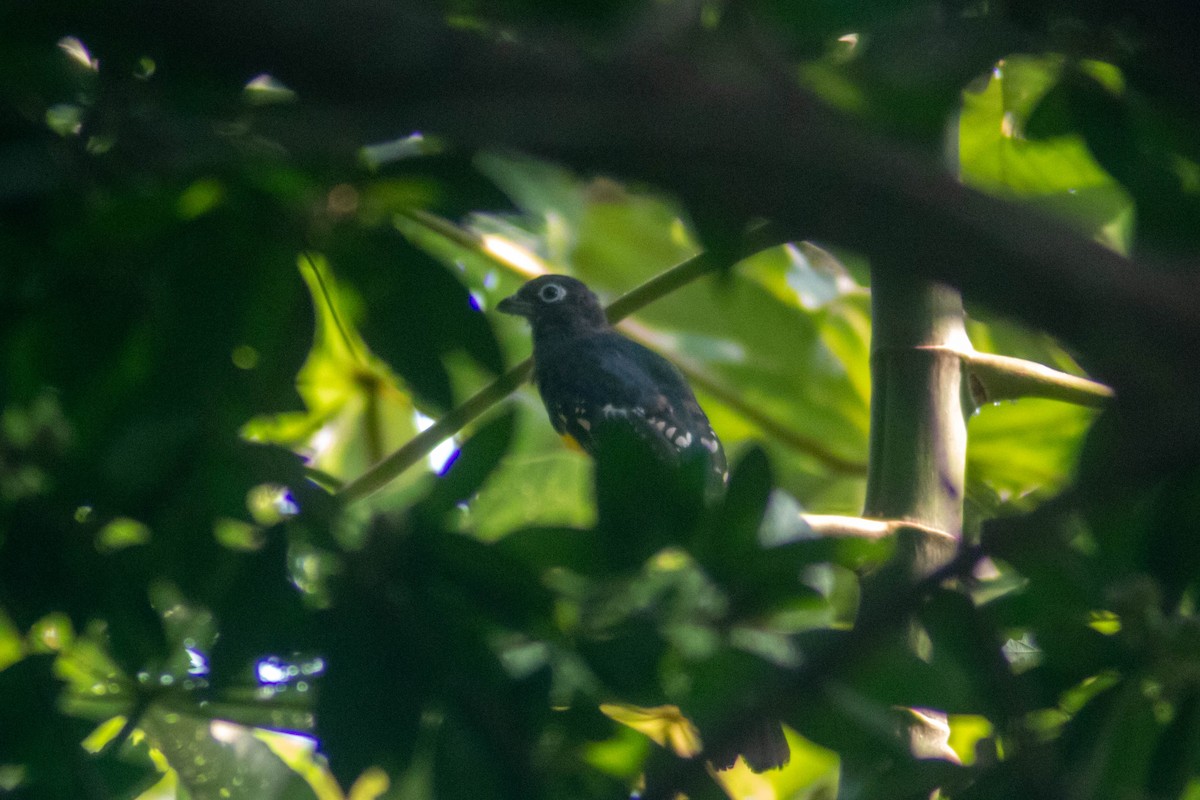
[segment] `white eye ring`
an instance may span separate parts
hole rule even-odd
[[[560,301],[566,297],[567,291],[561,285],[554,283],[550,283],[540,288],[538,292],[538,296],[540,300],[546,303],[555,303]]]

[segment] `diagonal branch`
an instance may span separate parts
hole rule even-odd
[[[439,443],[454,435],[520,386],[531,375],[532,361],[527,359],[484,388],[359,477],[345,485],[337,495],[346,502],[353,502],[374,492],[428,455]],[[839,456],[823,444],[801,434],[749,404],[732,388],[685,360],[678,365],[693,382],[740,413],[778,441],[814,458],[835,472],[865,473],[865,465]],[[607,309],[608,318],[615,323],[700,277],[720,270],[723,265],[707,253],[701,253],[657,275],[612,302]],[[530,277],[531,273],[501,250],[489,245],[486,238],[427,211],[413,210],[403,215],[408,222],[421,226],[461,247],[471,250],[524,277]],[[760,227],[748,233],[738,254],[731,256],[734,261],[778,242],[768,228]],[[634,329],[625,331],[635,339],[644,340]]]
[[[357,478],[347,484],[335,495],[342,503],[351,503],[367,497],[420,461],[442,441],[452,436],[510,394],[528,379],[532,371],[532,358],[527,358],[482,389]],[[717,270],[720,265],[702,253],[669,269],[619,298],[608,307],[608,317],[615,322],[695,279]]]

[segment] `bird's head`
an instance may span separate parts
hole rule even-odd
[[[535,334],[557,332],[569,333],[607,327],[607,322],[603,308],[597,296],[582,282],[572,277],[552,274],[538,277],[528,282],[515,294],[501,301],[496,308],[501,312],[527,318],[533,327]]]

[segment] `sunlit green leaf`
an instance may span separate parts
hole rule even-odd
[[[861,463],[865,449],[868,392],[865,353],[870,330],[865,313],[865,293],[828,254],[816,248],[778,248],[755,255],[737,268],[731,281],[719,287],[702,282],[683,288],[640,312],[624,329],[669,356],[689,376],[726,447],[735,452],[744,438],[769,439],[773,454],[787,460],[783,470],[795,492],[822,508],[821,496],[831,493],[830,510],[849,511],[861,500],[861,478],[843,476],[844,464]],[[696,253],[696,244],[682,213],[667,202],[605,180],[582,181],[561,170],[531,162],[492,156],[483,165],[530,216],[529,227],[542,237],[542,249],[602,294],[625,290]],[[821,466],[825,453],[838,460],[838,473],[832,475]]]
[[[282,443],[302,453],[312,467],[343,479],[353,478],[416,433],[417,423],[412,399],[384,364],[368,350],[354,326],[353,310],[357,301],[347,301],[331,271],[320,255],[306,251],[297,261],[318,315],[313,347],[297,378],[297,387],[308,409],[304,412],[289,412],[248,422],[242,433],[252,440]],[[410,482],[418,476],[410,472],[403,480]]]
[[[167,762],[178,775],[180,784],[193,796],[215,796],[237,800],[244,798],[315,798],[316,794],[303,779],[288,767],[252,730],[227,722],[194,717],[170,711],[152,709],[141,721],[141,726],[155,747],[165,755]]]
[[[1032,502],[1031,494],[1042,498],[1051,495],[1066,483],[1073,471],[1083,436],[1095,416],[1094,411],[1063,403],[1036,399],[1024,399],[984,407],[969,421],[968,480],[983,484],[1003,502]]]
[[[1039,100],[1063,74],[1063,60],[1056,56],[1033,56],[1015,55],[997,62],[983,89],[965,91],[959,122],[955,161],[964,182],[988,192],[1029,201],[1074,224],[1092,236],[1121,251],[1129,249],[1132,217],[1129,195],[1108,173],[1101,169],[1078,134],[1066,134],[1043,140],[1030,140],[1024,129]]]
[[[560,525],[576,527],[590,526],[595,520],[592,481],[592,466],[588,458],[563,446],[548,424],[542,424],[543,410],[539,407],[528,412],[529,419],[502,463],[469,503],[462,518],[464,528],[485,539],[492,539],[521,527]]]

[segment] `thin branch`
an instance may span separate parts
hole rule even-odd
[[[344,482],[340,479],[324,470],[309,465],[304,468],[305,476],[313,482],[331,492],[335,492],[339,491],[343,488]]]
[[[844,537],[878,539],[894,534],[903,529],[917,531],[930,537],[956,541],[955,537],[950,533],[906,520],[898,519],[879,519],[833,515],[802,514],[801,517],[819,537]]]
[[[527,358],[442,417],[432,425],[412,438],[400,448],[345,485],[335,498],[347,504],[363,499],[381,488],[427,456],[443,441],[452,436],[510,394],[527,380],[532,371],[532,358]]]
[[[379,381],[368,379],[358,381],[363,390],[364,402],[363,417],[363,436],[368,457],[373,461],[381,459],[385,452],[382,412],[379,394]]]
[[[745,396],[689,359],[677,355],[672,359],[693,385],[699,387],[754,424],[769,437],[799,453],[809,456],[831,471],[847,474],[866,474],[866,463],[846,458],[830,450],[824,442],[805,435],[769,415],[746,400]],[[616,300],[606,309],[610,322],[617,323],[653,300],[675,291],[699,276],[721,269],[707,253],[701,253],[678,265],[678,269],[668,270],[657,275]],[[427,229],[464,248],[472,251],[523,277],[531,277],[529,270],[505,256],[503,250],[490,245],[485,237],[432,213],[415,209],[402,213],[404,218]],[[779,237],[764,226],[749,232],[741,252],[748,255],[779,243]],[[626,334],[644,344],[650,344],[649,338],[639,326],[628,324],[621,327]]]
[[[418,225],[456,245],[494,263],[507,271],[525,279],[530,279],[552,271],[536,253],[493,234],[482,234],[425,210],[413,208],[396,214],[396,226],[407,235],[402,221]]]
[[[410,208],[399,212],[396,216],[414,222],[438,234],[463,248],[475,251],[481,254],[486,254],[483,244],[482,235],[458,225],[445,218],[422,209]]]
[[[336,496],[342,503],[351,503],[363,499],[381,488],[427,456],[440,442],[452,436],[510,394],[528,379],[532,371],[532,359],[528,358],[508,371],[426,429],[415,436],[390,455],[344,486]],[[632,313],[685,284],[717,269],[716,263],[700,254],[669,269],[616,300],[608,308],[609,318],[615,320]]]
[[[1046,366],[1018,358],[973,351],[959,354],[970,370],[972,394],[978,404],[1027,397],[1039,397],[1092,407],[1104,407],[1114,396],[1113,390],[1102,383],[1055,370]]]
[[[606,315],[611,323],[616,323],[652,302],[673,292],[702,276],[719,270],[723,264],[718,263],[705,252],[701,252],[650,279],[613,301],[606,309]]]
[[[363,365],[366,361],[343,320],[337,303],[333,296],[325,271],[316,263],[311,251],[306,249],[302,251],[302,255],[312,273],[322,300],[334,324],[337,334],[355,361]]]

